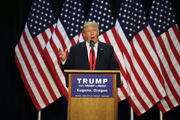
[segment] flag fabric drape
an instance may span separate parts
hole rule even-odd
[[[48,105],[53,102],[60,97],[61,97],[61,93],[57,86],[56,86],[55,82],[48,69],[43,55],[43,50],[51,36],[55,28],[57,20],[57,16],[56,13],[58,13],[57,9],[55,6],[57,5],[57,1],[45,0],[35,0],[32,2],[32,6],[22,34],[20,40],[16,46],[15,51],[15,60],[19,70],[23,81],[37,110],[40,110]]]
[[[119,35],[120,39],[120,43],[123,54],[124,61],[126,70],[126,74],[129,85],[129,97],[128,99],[133,109],[136,113],[137,115],[141,115],[142,114],[148,110],[166,95],[163,82],[162,71],[161,72],[159,61],[156,52],[154,44],[152,38],[150,27],[148,26],[144,10],[143,11],[143,6],[140,0],[125,0],[123,1],[122,1],[116,24],[116,28],[117,32]]]
[[[84,41],[82,30],[85,21],[96,21],[99,25],[99,40],[113,46],[116,57],[120,67],[121,79],[123,84],[118,90],[118,98],[119,102],[125,99],[128,99],[133,109],[139,117],[140,116],[156,104],[157,104],[161,111],[164,113],[179,105],[180,101],[180,33],[176,23],[171,5],[170,0],[153,0],[151,9],[148,20],[146,17],[141,0],[122,0],[116,20],[112,15],[110,7],[110,0],[92,0],[89,10],[86,16],[87,6],[86,0],[65,0],[60,12],[57,8],[58,4],[58,0],[33,0],[31,9],[22,34],[20,39],[15,48],[15,60],[26,88],[37,110],[41,110],[42,109],[59,98],[63,95],[68,99],[68,90],[66,86],[64,74],[61,68],[61,62],[58,55],[58,50],[60,49],[64,51],[67,49],[67,54],[72,45]]]
[[[180,103],[180,33],[177,26],[171,5],[171,4],[170,0],[153,0],[149,18],[149,23],[155,35],[154,37],[154,41],[161,65],[161,69],[162,69],[167,96],[158,103],[160,110],[164,113],[179,105]]]
[[[44,54],[46,58],[49,65],[49,68],[58,86],[66,97],[67,99],[68,97],[68,90],[66,86],[65,79],[63,72],[61,68],[61,62],[58,55],[58,50],[60,49],[65,51],[65,49],[69,50],[71,46],[77,43],[79,39],[80,34],[82,30],[83,25],[85,20],[85,11],[84,13],[85,7],[85,1],[83,0],[75,0],[77,1],[70,0],[66,0],[63,4],[60,15],[58,19],[57,26],[52,36],[52,38],[47,44],[45,49],[44,50]]]

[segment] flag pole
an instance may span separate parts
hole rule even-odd
[[[38,120],[41,120],[41,110],[39,110],[38,113]]]
[[[134,118],[133,110],[131,106],[130,111],[131,115],[129,116],[131,116],[130,120],[133,120]]]
[[[160,120],[163,120],[163,115],[161,111],[160,112]]]

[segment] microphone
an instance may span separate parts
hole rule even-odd
[[[91,70],[93,70],[94,62],[94,51],[93,46],[94,48],[95,44],[93,40],[90,40],[90,46],[92,50],[92,66]]]
[[[90,46],[91,48],[94,47],[94,43],[95,44],[93,40],[90,40]]]

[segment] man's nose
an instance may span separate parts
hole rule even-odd
[[[94,31],[90,31],[92,32],[89,34],[94,35]]]

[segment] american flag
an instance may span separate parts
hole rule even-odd
[[[57,17],[56,17],[58,12],[56,8],[57,2],[58,1],[44,0],[35,0],[32,2],[32,6],[27,20],[25,26],[24,30],[18,43],[15,48],[15,60],[21,75],[22,79],[37,110],[40,110],[48,105],[53,102],[61,96],[60,90],[57,87],[50,73],[44,60],[43,51],[43,50],[51,36],[54,29],[57,21]]]
[[[160,60],[164,78],[165,80],[165,86],[167,94],[167,97],[166,97],[158,103],[160,110],[164,113],[179,105],[180,103],[180,33],[177,26],[175,19],[175,15],[173,14],[173,10],[171,6],[171,2],[168,0],[153,0],[149,18],[149,23],[155,35],[154,38],[154,42]]]
[[[119,35],[120,39],[120,43],[123,54],[125,65],[128,83],[129,83],[129,97],[128,99],[132,107],[138,116],[142,114],[148,110],[161,99],[165,96],[166,96],[163,80],[162,73],[159,62],[158,58],[152,38],[151,31],[150,27],[148,26],[144,10],[143,11],[143,6],[140,0],[123,0],[120,9],[115,27]]]
[[[71,0],[66,0],[63,5],[57,24],[57,26],[54,33],[53,32],[52,38],[48,43],[44,51],[44,54],[48,62],[50,70],[53,76],[54,76],[59,87],[62,91],[66,98],[68,97],[68,90],[65,83],[65,78],[60,66],[60,60],[58,56],[58,51],[59,49],[64,50],[66,49],[69,50],[71,46],[77,43],[79,39],[80,34],[82,30],[85,19],[85,11],[84,13],[85,7],[85,0],[75,0],[77,1]]]
[[[112,15],[109,3],[109,0],[93,0],[91,4],[90,9],[87,16],[86,21],[94,21],[98,23],[99,25],[99,30],[100,32],[99,39],[102,43],[103,42],[110,44],[114,47],[115,55],[116,53],[117,60],[120,66],[121,78],[121,79],[123,82],[123,84],[121,88],[119,89],[118,87],[118,101],[121,101],[127,98],[128,96],[128,87],[127,83],[125,79],[125,73],[124,62],[121,51],[120,50],[120,46],[118,43],[118,39],[116,31],[114,27],[115,23],[115,21]]]

